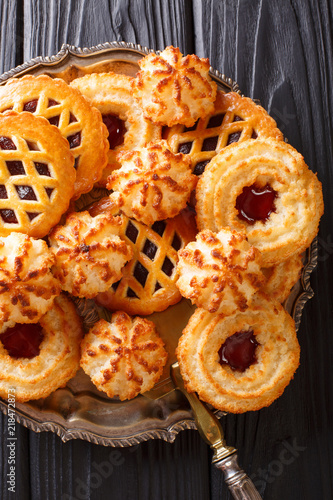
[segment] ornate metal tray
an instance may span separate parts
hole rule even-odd
[[[130,446],[149,439],[160,438],[172,443],[180,430],[196,428],[189,406],[179,391],[172,391],[157,401],[141,395],[132,400],[124,402],[109,398],[94,387],[89,378],[81,369],[65,388],[57,390],[47,398],[23,404],[16,404],[15,416],[18,422],[36,432],[51,431],[59,435],[64,442],[71,439],[80,438],[98,444],[117,446]],[[50,57],[38,57],[1,75],[0,84],[5,83],[7,79],[28,74],[39,74],[44,73],[64,79],[68,82],[87,73],[111,71],[134,76],[138,69],[137,61],[151,51],[147,48],[122,42],[112,42],[90,48],[79,48],[65,44],[58,54]],[[305,266],[300,280],[295,286],[285,304],[285,308],[293,316],[298,330],[304,305],[313,295],[310,283],[310,275],[317,263],[317,244],[315,240],[304,256]],[[162,313],[156,313],[150,317],[156,323],[162,338],[173,336],[175,344],[193,309],[185,299]],[[217,71],[211,68],[211,75],[223,90],[240,92],[237,84]],[[94,322],[94,314],[81,303],[79,309],[86,322]],[[8,409],[6,400],[0,400],[0,408],[6,414]],[[169,379],[169,363],[161,379]]]

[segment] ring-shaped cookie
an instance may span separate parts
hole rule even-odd
[[[263,296],[258,296],[251,307],[243,312],[238,312],[226,317],[210,313],[202,309],[197,309],[190,319],[179,342],[177,349],[177,355],[186,388],[189,392],[197,392],[200,398],[214,407],[223,411],[238,413],[257,410],[272,403],[276,398],[280,396],[292,378],[299,364],[300,350],[296,335],[294,321],[278,302],[269,300]],[[242,332],[251,334],[258,344],[255,348],[255,360],[243,371],[231,368],[227,363],[220,362],[220,355],[222,347],[229,338]]]
[[[196,193],[197,199],[197,222],[200,230],[207,228],[216,232],[226,226],[239,231],[245,231],[250,244],[258,248],[262,253],[263,266],[268,267],[279,263],[307,248],[317,233],[320,218],[323,212],[323,199],[321,185],[316,176],[306,165],[302,156],[293,148],[282,141],[253,139],[232,145],[214,157],[199,180]],[[268,191],[274,195],[274,200],[267,218],[250,221],[241,218],[241,210],[236,206],[245,189],[254,189],[260,192]]]
[[[0,340],[0,397],[7,398],[9,389],[14,389],[17,403],[46,397],[58,388],[64,386],[75,374],[79,368],[80,354],[79,346],[83,333],[81,321],[72,302],[65,295],[56,298],[52,307],[39,321],[44,336],[40,346],[39,354],[31,358],[15,358],[10,356]]]

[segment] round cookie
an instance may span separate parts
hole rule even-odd
[[[238,311],[229,316],[214,315],[202,309],[197,309],[192,316],[181,337],[177,349],[177,356],[186,389],[190,392],[197,392],[200,398],[217,409],[234,413],[258,410],[270,404],[281,395],[293,376],[299,364],[300,350],[296,335],[294,321],[278,302],[269,300],[264,296],[257,295],[250,308],[243,312]]]
[[[141,108],[137,104],[133,96],[131,85],[134,78],[129,76],[111,72],[109,73],[95,73],[86,75],[71,82],[71,87],[78,89],[90,102],[94,106],[101,112],[103,121],[107,127],[109,132],[109,138],[108,165],[104,168],[102,176],[98,183],[99,185],[106,186],[108,175],[121,166],[117,160],[117,154],[122,150],[134,150],[142,147],[151,141],[156,141],[161,139],[161,127],[144,118]]]
[[[8,398],[8,391],[14,389],[17,403],[46,397],[58,388],[64,386],[76,373],[79,368],[80,354],[79,348],[83,333],[81,321],[71,301],[66,297],[62,295],[55,299],[52,307],[39,321],[40,327],[37,331],[38,325],[17,325],[18,329],[8,330],[0,335],[0,397]],[[18,356],[20,348],[25,356]],[[31,352],[26,352],[28,343]],[[25,326],[23,333],[20,327]],[[22,344],[22,335],[24,335]]]
[[[212,159],[198,183],[196,192],[197,202],[196,203],[198,229],[209,229],[215,232],[226,226],[241,232],[245,232],[250,244],[258,248],[262,253],[263,268],[273,266],[306,249],[317,234],[320,217],[323,213],[323,198],[321,184],[314,173],[307,167],[301,154],[284,142],[271,139],[249,139],[249,140],[231,145]]]
[[[13,110],[0,115],[0,236],[6,236],[13,232],[21,232],[37,238],[45,236],[54,225],[58,223],[62,215],[67,209],[74,192],[75,172],[73,165],[74,159],[67,142],[56,127],[50,125],[44,118],[35,116],[26,112],[18,113]]]
[[[123,312],[115,312],[110,323],[102,319],[97,322],[84,338],[81,345],[81,366],[99,390],[104,391],[111,398],[117,397],[121,400],[131,399],[153,387],[160,377],[167,359],[167,354],[163,342],[157,333],[154,323],[146,319],[138,317],[132,318]]]

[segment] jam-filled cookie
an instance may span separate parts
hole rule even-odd
[[[88,192],[100,178],[103,170],[107,163],[108,140],[107,142],[108,131],[102,120],[100,112],[89,104],[79,91],[69,86],[63,80],[58,78],[54,79],[46,75],[35,76],[27,75],[20,78],[10,79],[4,86],[0,87],[0,112],[10,109],[20,112],[25,111],[45,117],[49,123],[58,127],[62,135],[67,139],[70,148],[75,158],[76,177],[73,198],[78,198],[80,194]]]
[[[263,290],[270,298],[277,300],[282,303],[287,299],[293,287],[298,281],[300,278],[303,265],[302,254],[297,254],[282,262],[274,266],[266,268],[262,268],[262,271],[266,279]]]
[[[300,350],[296,335],[294,321],[278,302],[269,300],[263,296],[257,295],[250,308],[245,311],[236,311],[228,317],[210,313],[202,309],[197,309],[192,316],[179,341],[177,355],[182,375],[186,388],[190,392],[197,392],[200,398],[220,410],[235,413],[257,410],[270,404],[281,395],[293,376],[299,364]]]
[[[273,118],[269,116],[265,109],[249,98],[240,95],[234,92],[225,93],[218,89],[213,112],[207,116],[199,119],[194,126],[175,125],[169,129],[164,130],[163,135],[173,152],[179,152],[189,155],[192,161],[192,169],[195,175],[201,175],[204,171],[206,166],[213,157],[227,146],[236,142],[241,142],[250,138],[255,139],[273,138],[279,140],[283,140],[283,134],[278,128]]]
[[[191,242],[183,249],[178,252],[179,261],[177,265],[177,271],[179,275],[177,286],[184,297],[191,299],[192,303],[207,310],[212,313],[230,314],[237,310],[244,310],[248,308],[253,296],[266,280],[260,269],[261,257],[259,250],[249,244],[244,234],[225,228],[216,234],[209,230],[204,230],[197,235],[195,242]]]
[[[108,290],[111,285],[121,279],[122,275],[121,268],[129,261],[133,254],[131,247],[122,240],[119,236],[122,224],[121,216],[114,216],[109,213],[99,215],[93,218],[88,211],[77,213],[73,213],[68,216],[64,225],[55,227],[49,236],[49,240],[55,261],[52,271],[55,277],[59,280],[63,289],[78,297],[93,298],[100,292]]]
[[[269,139],[250,139],[241,143],[233,144],[214,157],[199,180],[196,192],[197,202],[196,203],[198,229],[208,228],[215,232],[226,226],[239,231],[245,231],[250,244],[257,247],[262,253],[263,267],[275,265],[305,250],[317,234],[320,217],[323,213],[323,198],[321,184],[314,173],[307,167],[301,154],[286,142]]]
[[[74,159],[67,142],[56,128],[52,126],[43,118],[34,116],[27,112],[19,113],[8,111],[0,116],[0,236],[6,236],[13,232],[22,232],[34,237],[43,237],[60,220],[61,216],[67,209],[74,190],[75,175]]]
[[[111,310],[122,310],[130,314],[148,315],[156,311],[162,311],[180,301],[182,297],[176,285],[178,275],[176,271],[176,265],[178,261],[178,251],[195,238],[196,228],[194,213],[185,208],[177,217],[163,221],[158,221],[149,227],[137,221],[123,215],[120,236],[132,249],[134,255],[122,270],[122,277],[120,281],[112,285],[108,291],[98,294],[96,298],[97,303]],[[90,211],[93,215],[110,211],[117,213],[109,198],[102,200],[92,207]]]
[[[72,81],[70,85],[74,88],[78,89],[90,102],[94,106],[101,112],[104,123],[108,129],[109,134],[108,139],[109,143],[108,160],[108,164],[103,171],[102,177],[97,184],[105,186],[108,178],[112,171],[120,167],[117,157],[118,152],[122,150],[134,150],[143,147],[149,142],[161,139],[161,127],[144,118],[141,108],[137,104],[133,96],[131,85],[133,77],[118,74],[112,72],[108,73],[95,73],[83,76]]]
[[[17,324],[3,332],[0,336],[0,396],[7,399],[9,389],[14,390],[17,403],[46,397],[60,387],[64,386],[76,373],[79,368],[80,358],[80,343],[83,333],[81,321],[70,299],[62,295],[55,298],[52,308],[41,318],[37,324]]]
[[[151,225],[156,221],[174,217],[185,207],[197,182],[197,178],[192,174],[190,166],[190,159],[181,154],[174,154],[168,149],[165,140],[158,143],[151,143],[145,148],[139,150],[120,153],[118,157],[121,164],[121,168],[113,172],[108,179],[107,187],[113,191],[110,196],[126,215],[146,224]]]
[[[35,323],[51,308],[55,297],[61,292],[60,284],[50,271],[54,262],[54,258],[45,241],[33,239],[21,233],[13,233],[6,237],[0,237],[0,332],[16,323]]]
[[[189,127],[193,126],[197,119],[207,115],[213,111],[217,88],[216,83],[210,78],[209,73],[210,64],[208,59],[201,59],[195,55],[189,55],[183,57],[179,49],[169,46],[159,54],[151,53],[139,61],[140,70],[133,82],[133,93],[143,110],[145,116],[157,124],[170,126],[179,123]]]
[[[131,399],[139,394],[151,389],[159,379],[167,360],[167,354],[162,340],[157,333],[154,323],[146,319],[138,317],[132,318],[125,313],[117,311],[113,316],[110,323],[102,319],[96,323],[84,338],[81,345],[81,367],[89,376],[98,389],[104,392],[111,398],[117,397],[121,400]]]

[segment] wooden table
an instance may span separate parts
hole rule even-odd
[[[259,100],[275,119],[291,144],[300,151],[323,183],[326,213],[321,222],[319,237],[319,265],[310,278],[316,296],[306,304],[299,333],[301,348],[301,364],[294,379],[281,398],[267,409],[238,416],[229,415],[222,420],[228,444],[238,447],[240,463],[252,478],[265,500],[328,500],[333,498],[333,402],[331,384],[333,380],[332,271],[333,236],[331,223],[333,212],[330,190],[332,181],[333,79],[332,37],[333,5],[331,1],[289,0],[263,1],[209,0],[98,0],[0,0],[1,25],[0,67],[1,73],[35,56],[56,54],[64,42],[85,48],[108,41],[122,40],[157,49],[170,45],[179,46],[182,52],[209,57],[212,66],[238,82],[243,93]],[[7,418],[1,415],[2,445],[0,458],[2,499],[28,500],[61,499],[200,500],[230,498],[220,473],[210,465],[211,453],[196,431],[182,431],[173,444],[160,441],[149,441],[130,448],[110,448],[75,440],[64,443],[53,433],[35,433],[17,424],[16,469],[16,494],[8,493],[6,482],[8,478]]]

